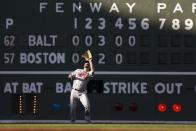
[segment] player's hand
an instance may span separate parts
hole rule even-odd
[[[69,76],[67,77],[71,79],[71,75],[67,75]]]
[[[68,76],[69,79],[72,79],[73,76],[70,74]]]

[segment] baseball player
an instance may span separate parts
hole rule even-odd
[[[89,100],[87,96],[87,84],[90,78],[91,77],[92,77],[94,73],[94,69],[92,61],[92,56],[90,51],[88,49],[86,57],[85,55],[83,55],[81,56],[85,59],[84,68],[82,69],[77,69],[68,75],[68,78],[73,79],[73,84],[70,96],[70,109],[71,119],[71,123],[74,123],[76,119],[76,108],[77,100],[80,100],[85,109],[85,119],[88,123],[92,122],[90,120],[90,105]]]

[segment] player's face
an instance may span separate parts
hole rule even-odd
[[[90,68],[90,64],[87,62],[85,63],[84,64],[84,68]]]

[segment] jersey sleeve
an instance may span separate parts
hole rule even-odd
[[[69,74],[73,77],[75,77],[78,71],[78,69],[77,69]]]

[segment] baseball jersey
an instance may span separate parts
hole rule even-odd
[[[86,90],[87,88],[88,81],[90,80],[90,77],[94,77],[92,76],[94,75],[86,71],[83,70],[85,69],[78,69],[76,70],[70,74],[74,77],[73,84],[73,88],[79,90]]]

